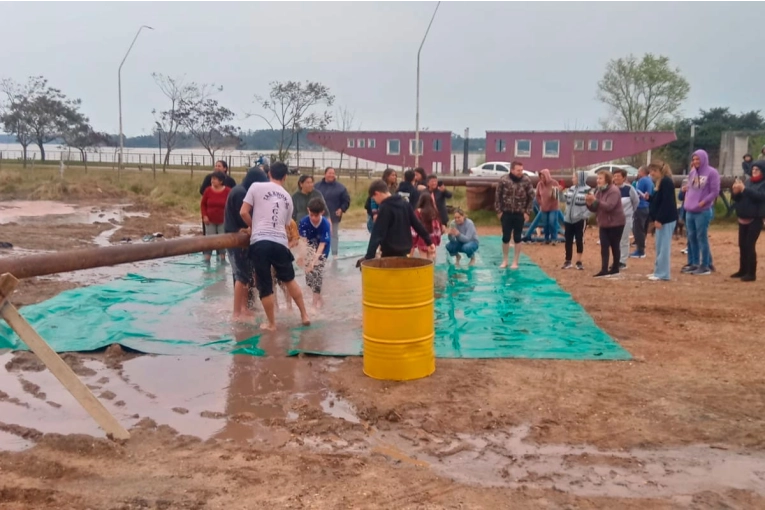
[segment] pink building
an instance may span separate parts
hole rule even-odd
[[[486,131],[486,161],[522,162],[526,170],[537,171],[547,168],[553,172],[566,169],[577,168],[598,164],[642,153],[662,146],[677,140],[674,132],[559,131],[500,132],[496,131]]]
[[[394,168],[414,168],[416,148],[415,131],[317,131],[307,134],[308,140],[333,151],[365,160],[386,164]],[[427,173],[451,173],[451,132],[420,131],[419,166],[423,167]]]

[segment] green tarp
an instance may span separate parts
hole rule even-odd
[[[23,308],[22,313],[56,351],[88,351],[118,343],[142,352],[162,354],[208,354],[215,351],[264,355],[263,338],[253,325],[233,325],[229,322],[232,287],[230,267],[205,269],[200,254],[157,262],[141,271],[107,283],[66,291],[44,302]],[[504,358],[629,359],[630,355],[598,327],[581,306],[525,255],[519,271],[499,270],[501,247],[499,237],[482,237],[477,266],[457,268],[445,260],[442,247],[435,273],[436,305],[436,354],[443,358]],[[356,259],[365,252],[366,243],[361,241],[341,241],[341,256],[337,262],[328,264],[323,293],[325,304],[310,327],[299,327],[297,313],[280,310],[280,319],[288,327],[289,341],[278,345],[283,354],[361,355],[361,329],[360,274],[354,266]],[[4,323],[0,323],[0,349],[25,349],[19,339]]]

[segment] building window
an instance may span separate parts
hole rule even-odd
[[[376,143],[375,139],[368,139],[367,142],[367,147],[371,149],[373,149],[376,147]]]
[[[543,158],[558,158],[559,156],[560,143],[559,140],[549,140],[543,142]]]
[[[423,141],[421,138],[419,141],[419,151],[416,150],[417,148],[416,144],[417,140],[415,139],[411,139],[410,142],[410,154],[415,155],[422,155],[423,153]]]
[[[440,139],[435,139],[433,142],[433,151],[436,152],[440,152],[442,149],[442,144]]]
[[[355,146],[355,139],[350,138],[348,139],[347,140],[347,148],[354,148]]]
[[[498,139],[495,142],[495,151],[498,153],[505,153],[506,151],[506,143],[504,140]]]
[[[602,150],[605,151],[612,151],[613,149],[613,141],[611,140],[603,140],[602,143]]]
[[[399,155],[400,153],[400,141],[396,139],[391,139],[387,140],[387,154],[390,155]]]
[[[515,140],[515,157],[531,157],[531,140]]]
[[[596,140],[589,140],[588,143],[588,150],[591,151],[597,151],[598,149],[598,141]]]
[[[366,140],[364,139],[358,139],[357,142],[357,147],[360,148],[365,148],[365,144]]]
[[[584,140],[575,140],[574,145],[574,150],[577,151],[583,151],[584,149]]]

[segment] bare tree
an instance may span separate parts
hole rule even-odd
[[[347,107],[342,106],[338,108],[335,117],[335,124],[338,131],[344,132],[353,131],[358,129],[354,122],[355,118],[355,112],[349,110]],[[342,169],[343,158],[347,144],[343,144],[340,153],[340,159],[338,169]]]
[[[108,146],[111,142],[111,138],[108,134],[94,131],[88,122],[88,119],[84,119],[84,121],[67,127],[62,136],[66,145],[79,151],[86,171],[88,170],[88,164],[87,151],[94,150],[98,147]]]
[[[327,86],[317,82],[272,82],[268,99],[256,95],[255,100],[261,107],[269,113],[269,117],[259,114],[250,114],[264,119],[271,129],[279,131],[278,156],[279,161],[286,161],[289,156],[289,152],[302,130],[325,129],[332,120],[332,115],[329,111],[313,112],[312,110],[322,104],[331,107],[335,99]]]
[[[163,173],[170,161],[170,154],[177,144],[179,129],[185,125],[190,115],[189,106],[206,99],[210,92],[211,86],[205,85],[200,86],[193,82],[186,83],[184,76],[175,78],[158,73],[151,74],[157,85],[170,103],[168,108],[164,110],[152,110],[157,126],[161,131],[165,154],[163,165]]]
[[[647,54],[640,60],[631,54],[625,58],[611,60],[607,65],[605,74],[598,84],[597,98],[610,108],[611,117],[605,126],[630,131],[644,131],[655,129],[657,125],[670,120],[674,120],[679,116],[682,104],[690,90],[690,86],[678,68],[671,68],[667,57]]]
[[[183,125],[209,153],[213,161],[215,161],[215,154],[218,150],[237,147],[240,143],[238,135],[238,128],[230,124],[236,115],[230,110],[222,106],[214,99],[206,98],[183,106],[184,116],[182,121]]]
[[[25,85],[19,85],[10,80],[4,80],[2,84],[7,100],[2,117],[2,122],[6,130],[16,135],[17,139],[23,148],[25,163],[28,145],[33,142],[38,145],[41,155],[41,161],[45,160],[45,144],[61,137],[67,126],[81,122],[84,117],[79,111],[81,100],[70,100],[58,89],[49,86],[47,80],[41,76],[32,76]]]

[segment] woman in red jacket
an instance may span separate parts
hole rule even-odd
[[[224,234],[224,215],[226,202],[231,188],[224,186],[226,176],[223,172],[217,171],[212,174],[211,181],[211,186],[205,189],[201,201],[201,212],[203,217],[204,231],[204,235]],[[210,265],[212,255],[212,251],[204,252],[205,262]],[[218,250],[217,253],[221,263],[225,262],[225,250]]]
[[[621,238],[626,221],[621,201],[621,194],[618,188],[612,184],[613,176],[609,171],[600,171],[597,176],[597,188],[594,195],[588,194],[586,198],[586,204],[588,209],[596,214],[600,237],[602,264],[601,271],[594,276],[598,278],[619,275],[620,249]],[[613,265],[609,270],[609,249],[613,255]]]

